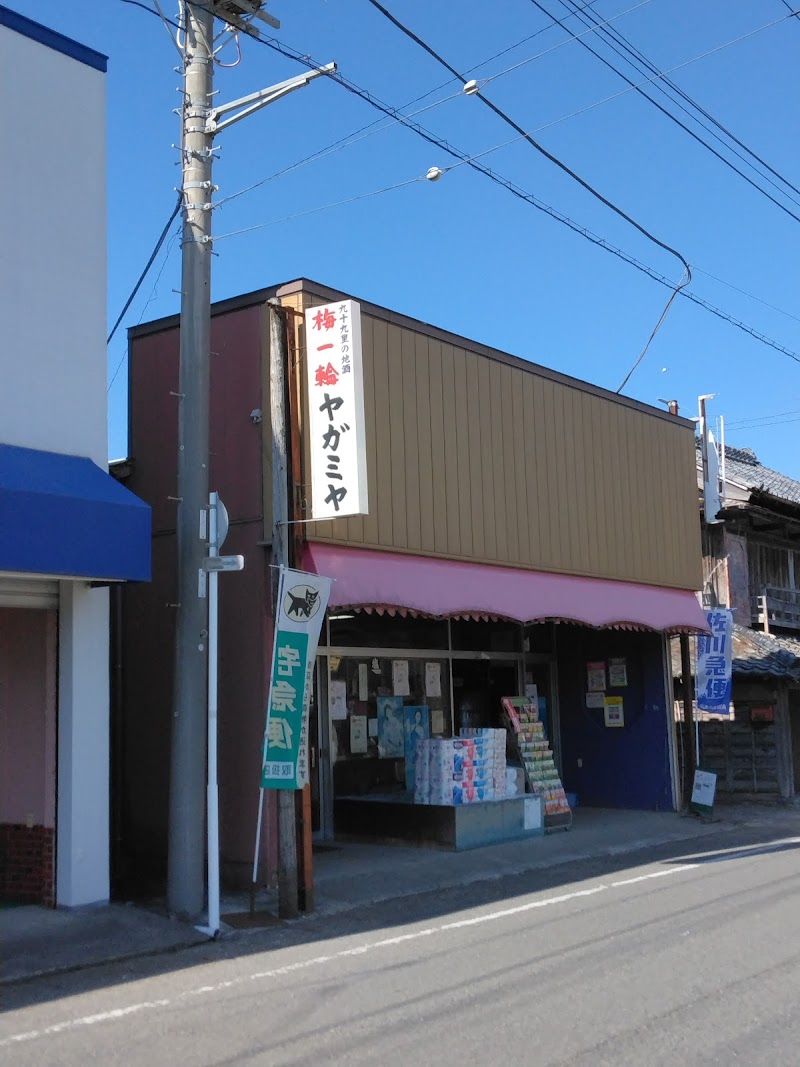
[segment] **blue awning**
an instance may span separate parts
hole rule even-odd
[[[149,580],[151,552],[151,508],[88,458],[0,444],[0,570],[114,580]]]

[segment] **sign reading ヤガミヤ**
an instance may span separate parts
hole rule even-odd
[[[308,308],[305,313],[307,384],[308,389],[312,497],[312,515],[314,519],[333,518],[368,513],[360,304],[351,300],[344,300],[324,306]]]
[[[308,782],[308,711],[311,693],[312,677],[321,627],[328,601],[331,579],[308,573],[281,568],[275,626],[272,669],[263,749],[261,786],[267,788],[300,789]]]
[[[732,683],[732,651],[733,621],[732,612],[728,609],[719,608],[707,611],[707,619],[711,634],[699,634],[697,638],[697,672],[696,695],[698,709],[718,714],[729,714]]]

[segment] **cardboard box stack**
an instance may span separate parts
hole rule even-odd
[[[474,803],[505,796],[505,731],[473,731],[467,736],[445,739],[422,740],[417,743],[415,790],[414,801],[421,804],[450,805]]]
[[[538,708],[533,703],[511,709],[504,699],[504,705],[517,736],[518,747],[531,791],[541,796],[545,815],[568,814],[570,811],[565,792],[554,763],[553,753],[546,738],[543,725],[539,720]]]

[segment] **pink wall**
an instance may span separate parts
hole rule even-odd
[[[53,611],[9,608],[0,608],[0,824],[24,824],[30,820],[33,825],[53,828],[55,824],[56,727],[56,651],[57,613]]]

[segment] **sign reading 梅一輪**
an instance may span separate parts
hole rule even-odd
[[[335,303],[307,309],[305,315],[307,386],[308,391],[312,496],[312,518],[327,519],[368,513],[367,482],[360,305],[353,300],[342,300]]]
[[[720,714],[730,714],[730,707],[732,683],[732,654],[733,620],[732,612],[728,609],[719,608],[707,611],[707,619],[711,634],[699,634],[697,638],[697,677],[696,692],[697,706],[699,710]]]
[[[281,568],[273,650],[272,670],[262,757],[262,788],[301,789],[308,781],[308,713],[312,684],[312,678],[320,632],[328,602],[331,579],[308,573]]]

